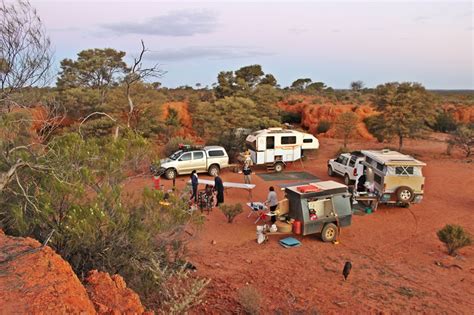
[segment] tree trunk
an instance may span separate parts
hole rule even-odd
[[[403,135],[399,135],[399,148],[398,148],[400,152],[402,150],[403,142]]]
[[[133,115],[134,108],[134,104],[130,94],[130,86],[127,86],[127,96],[129,107],[129,111],[127,119],[127,127],[130,128],[130,124],[132,113]]]
[[[17,169],[25,165],[25,163],[20,161],[19,161],[12,166],[11,166],[9,170],[3,173],[0,173],[0,192],[2,192],[9,183],[11,179],[15,173]]]
[[[118,138],[119,134],[119,126],[116,126],[114,133],[113,139],[115,142]]]

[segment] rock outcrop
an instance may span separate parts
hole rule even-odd
[[[139,296],[133,291],[127,287],[123,278],[119,275],[115,275],[111,276],[107,273],[96,271],[98,270],[92,270],[89,274],[84,283],[90,298],[99,314],[121,314],[125,313],[132,314],[143,314],[145,310],[141,303]]]
[[[0,230],[0,297],[1,313],[8,314],[49,314],[80,313],[95,314],[94,306],[90,300],[86,291],[68,263],[59,256],[49,247],[41,247],[40,243],[33,239],[7,236]]]
[[[138,295],[126,286],[124,279],[119,275],[111,276],[105,272],[90,271],[84,286],[73,271],[70,265],[65,261],[48,246],[42,247],[40,243],[33,239],[7,236],[0,229],[0,314],[121,314],[125,313],[132,314],[143,314],[145,310]]]

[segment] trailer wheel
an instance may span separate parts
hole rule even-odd
[[[276,162],[278,163],[275,163],[274,168],[275,172],[279,173],[283,171],[284,169],[284,164],[280,162]]]
[[[321,233],[321,237],[324,242],[331,242],[337,239],[338,233],[338,229],[336,225],[332,223],[329,223],[325,225]]]
[[[332,177],[335,176],[334,172],[331,166],[328,166],[328,170],[327,172],[328,176]]]
[[[412,189],[406,186],[400,186],[396,191],[397,200],[401,203],[408,203],[412,201],[414,197],[414,193]]]
[[[176,178],[177,174],[176,170],[171,168],[170,168],[165,171],[165,176],[168,180],[172,180],[172,179]]]
[[[214,176],[220,175],[219,174],[220,169],[219,166],[216,164],[214,164],[210,166],[208,170],[209,175]]]

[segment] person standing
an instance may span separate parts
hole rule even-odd
[[[198,176],[196,172],[196,170],[193,170],[191,174],[191,178],[192,192],[191,201],[194,197],[194,201],[197,202],[197,193],[199,180],[198,182]]]
[[[251,184],[251,175],[252,171],[250,167],[249,163],[245,162],[244,165],[243,169],[244,179],[244,183],[247,184]]]
[[[217,193],[217,199],[216,206],[220,205],[218,204],[224,203],[224,189],[223,182],[219,175],[216,175],[215,177],[215,181],[214,188]]]
[[[269,187],[269,191],[266,202],[264,203],[270,207],[270,212],[272,213],[271,220],[271,221],[273,225],[276,221],[276,218],[275,211],[278,205],[278,200],[277,195],[275,191],[273,186],[271,186]]]

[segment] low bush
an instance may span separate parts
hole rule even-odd
[[[179,145],[181,144],[186,145],[192,145],[193,141],[190,139],[178,136],[179,137],[174,137],[169,140],[166,144],[163,149],[163,155],[167,157],[179,149]]]
[[[239,302],[247,314],[254,315],[259,314],[260,310],[261,301],[261,297],[260,294],[256,288],[252,286],[246,286],[239,289]]]
[[[317,133],[324,133],[328,131],[331,127],[331,123],[330,122],[325,120],[321,120],[318,124],[317,129],[316,128]]]
[[[200,294],[207,281],[186,276],[185,243],[188,239],[184,228],[194,226],[200,222],[201,216],[188,214],[187,198],[172,194],[166,200],[163,191],[145,189],[141,195],[128,195],[121,190],[129,170],[139,164],[148,148],[148,142],[139,136],[131,134],[114,140],[110,138],[94,138],[84,139],[75,132],[52,139],[39,158],[32,157],[27,161],[42,166],[41,170],[26,167],[18,171],[14,181],[8,182],[8,187],[0,195],[0,229],[14,236],[31,236],[43,243],[53,231],[48,244],[69,263],[79,278],[83,279],[91,269],[96,269],[113,274],[118,273],[123,276],[130,288],[136,291],[147,306],[152,308],[176,310],[181,313],[195,302],[200,300]],[[6,167],[5,163],[0,160],[0,170]],[[22,154],[25,160],[30,157],[20,152],[11,154]]]
[[[311,102],[311,103],[316,105],[321,104],[322,104],[322,102],[321,98],[318,97],[314,98]]]
[[[286,111],[283,111],[280,113],[281,117],[281,121],[282,123],[299,124],[301,123],[301,113],[290,112]]]
[[[382,118],[381,115],[373,115],[375,116],[370,116],[364,119],[364,122],[369,132],[376,137],[379,142],[383,142],[385,139],[385,137],[383,133],[383,129],[384,123]]]
[[[461,226],[457,225],[453,225],[447,224],[445,227],[437,232],[437,235],[440,241],[446,245],[449,255],[454,256],[456,255],[458,249],[472,244],[472,239],[470,234],[464,230]]]
[[[436,118],[436,121],[433,127],[434,130],[437,131],[445,133],[448,132],[452,132],[456,130],[457,128],[457,123],[449,112],[442,111]]]
[[[235,217],[243,212],[242,206],[239,202],[238,204],[230,205],[223,204],[219,206],[220,210],[223,212],[227,219],[228,223],[232,223]]]

